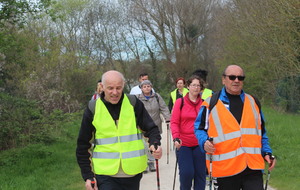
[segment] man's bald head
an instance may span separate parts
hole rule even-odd
[[[106,72],[102,75],[102,83],[104,83],[104,85],[107,81],[108,80],[122,80],[125,85],[125,79],[123,75],[123,74],[115,70],[111,70]]]
[[[104,99],[109,102],[113,104],[117,104],[119,101],[121,99],[125,83],[125,79],[122,73],[119,72],[114,70],[112,70],[105,72],[102,76],[102,84],[104,95]]]

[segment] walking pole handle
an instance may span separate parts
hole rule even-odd
[[[158,147],[158,143],[156,142],[155,141],[154,146],[154,147],[156,151]]]
[[[275,158],[275,156],[273,155],[270,156],[271,161],[273,161]]]
[[[96,183],[94,178],[90,179],[91,181],[91,186],[94,190],[95,184]]]

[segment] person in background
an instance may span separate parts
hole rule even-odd
[[[145,80],[149,80],[149,77],[147,73],[141,73],[139,76],[139,84],[135,86],[131,89],[130,94],[134,95],[141,94],[142,92],[140,88],[140,83]],[[153,92],[155,92],[153,88],[152,87]]]
[[[101,78],[97,83],[96,91],[95,92],[91,99],[92,100],[97,100],[100,96],[100,95],[102,91],[101,80]]]
[[[163,131],[162,126],[162,120],[160,115],[162,115],[167,124],[170,120],[170,113],[167,106],[164,101],[162,97],[157,93],[153,93],[152,90],[152,83],[148,80],[143,80],[140,85],[140,89],[142,90],[142,94],[140,94],[136,95],[139,100],[142,101],[151,118],[153,119],[154,123],[158,126],[160,133],[161,135]],[[157,171],[154,165],[155,158],[154,160],[154,158],[151,154],[149,150],[148,152],[148,167],[151,172]]]
[[[208,72],[206,70],[199,69],[195,70],[192,74],[192,75],[196,75],[200,77],[204,82],[204,87],[206,87],[202,89],[201,92],[201,98],[204,100],[213,94],[213,91],[212,90],[207,88],[207,84],[208,85],[206,81],[206,79]]]
[[[276,161],[273,157],[272,153],[266,133],[265,122],[259,101],[254,97],[244,92],[243,89],[245,74],[242,68],[237,65],[230,65],[223,71],[222,82],[224,86],[221,91],[216,93],[219,97],[214,107],[210,107],[210,102],[214,96],[205,100],[202,106],[195,122],[195,134],[198,140],[202,153],[207,152],[206,162],[208,170],[210,156],[212,156],[212,176],[217,179],[216,187],[217,185],[219,190],[263,190],[263,177],[262,172],[265,168],[264,164],[264,160],[268,162],[270,171],[274,168]],[[212,142],[208,138],[213,137]]]
[[[85,181],[85,186],[87,190],[106,190],[111,189],[134,190],[139,190],[139,186],[143,173],[147,166],[147,159],[146,152],[143,141],[142,134],[149,139],[150,149],[155,159],[160,159],[162,155],[162,150],[160,144],[161,136],[158,128],[153,121],[144,106],[142,102],[132,95],[126,95],[123,91],[125,83],[125,79],[121,73],[117,71],[112,70],[105,72],[102,76],[102,85],[103,91],[100,97],[97,101],[91,100],[87,108],[84,113],[77,141],[77,146],[76,153],[77,161],[81,169],[82,176]],[[95,187],[92,189],[92,182],[95,182]],[[92,147],[92,141],[95,145]],[[91,147],[94,150],[90,151]]]
[[[170,95],[170,99],[168,105],[168,109],[169,107],[170,113],[172,111],[173,107],[174,104],[177,99],[182,97],[186,95],[188,93],[188,89],[184,87],[186,82],[184,78],[182,77],[180,77],[176,79],[176,89],[171,92]]]
[[[176,100],[173,109],[171,116],[171,128],[174,144],[178,152],[177,151],[179,169],[180,183],[180,190],[191,190],[192,186],[196,190],[204,190],[206,183],[206,175],[205,154],[201,152],[199,147],[198,142],[194,133],[194,122],[198,114],[202,101],[200,94],[200,92],[204,86],[203,87],[204,81],[196,75],[194,75],[187,80],[187,87],[190,91],[184,97]]]

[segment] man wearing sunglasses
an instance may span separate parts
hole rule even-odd
[[[230,65],[223,71],[222,82],[224,86],[220,92],[216,93],[210,98],[206,99],[203,103],[195,122],[195,133],[202,151],[207,153],[206,156],[207,169],[211,172],[214,179],[214,185],[218,186],[218,190],[263,190],[263,171],[265,167],[265,160],[269,165],[269,171],[274,168],[276,161],[272,153],[266,133],[265,124],[259,101],[257,99],[243,91],[243,87],[245,76],[243,69],[239,66],[235,65]],[[209,106],[212,99],[216,98],[216,94],[218,94],[218,100],[213,107]],[[210,167],[210,157],[212,157],[212,167]]]

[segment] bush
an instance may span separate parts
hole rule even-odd
[[[43,111],[37,104],[37,102],[15,97],[10,96],[4,93],[0,93],[0,136],[0,151],[12,148],[21,147],[30,144],[38,143],[49,144],[56,142],[59,137],[64,131],[62,123],[66,120],[69,119],[72,114],[65,114],[60,110],[55,110],[49,114]]]
[[[0,114],[0,126],[1,124],[0,133],[0,150],[2,150],[22,145],[28,141],[28,137],[33,131],[34,125],[33,127],[34,122],[42,117],[42,113],[40,109],[38,109],[36,103],[33,101],[29,101],[24,99],[13,97],[3,93],[0,93],[0,107],[1,105]]]
[[[284,111],[286,111],[294,113],[298,113],[300,110],[300,76],[290,76],[292,77],[287,77],[280,81],[279,82],[276,91],[276,104],[280,107],[284,109]]]

